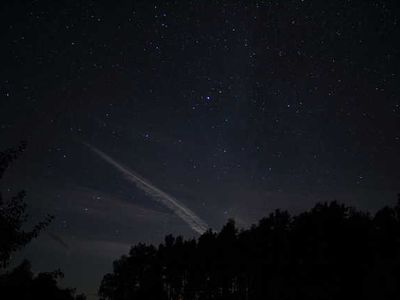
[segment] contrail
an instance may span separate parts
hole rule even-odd
[[[68,250],[71,248],[69,246],[60,236],[50,232],[47,232],[48,236],[52,239],[57,242],[61,245]]]
[[[95,153],[118,170],[124,175],[126,179],[134,183],[137,187],[141,189],[148,195],[158,202],[160,202],[175,213],[179,217],[185,222],[195,231],[200,234],[202,234],[207,230],[208,226],[204,221],[199,218],[196,214],[186,207],[176,199],[172,196],[161,190],[155,186],[150,182],[124,166],[116,161],[112,158],[97,148],[87,143],[83,143],[87,146]]]

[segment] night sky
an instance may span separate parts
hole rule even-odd
[[[12,166],[1,183],[2,192],[8,197],[25,188],[32,223],[49,213],[56,217],[52,225],[19,256],[30,258],[34,271],[50,271],[60,267],[65,273],[63,284],[94,295],[103,275],[111,269],[113,260],[126,253],[131,245],[140,241],[158,243],[169,233],[190,237],[199,235],[172,210],[130,181],[116,168],[84,144],[90,144],[176,199],[211,227],[218,230],[228,218],[234,218],[239,226],[247,227],[276,208],[286,209],[295,214],[319,202],[335,200],[370,211],[395,202],[399,191],[400,148],[399,1],[314,1],[310,0],[281,1],[0,1],[1,43],[0,54],[0,145],[2,150],[17,145],[22,139],[28,142],[28,149]]]

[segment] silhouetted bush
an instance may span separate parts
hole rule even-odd
[[[26,259],[19,266],[4,274],[0,275],[0,283],[1,299],[30,300],[82,300],[87,299],[82,295],[74,296],[75,291],[72,289],[63,289],[57,286],[57,282],[59,278],[63,277],[63,273],[59,270],[52,272],[40,273],[35,276],[32,272],[30,264]]]

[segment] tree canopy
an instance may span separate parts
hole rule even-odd
[[[105,275],[98,292],[102,299],[113,300],[138,299],[252,299],[319,299],[400,299],[400,205],[382,208],[374,216],[336,202],[318,204],[310,210],[292,217],[288,212],[277,210],[248,229],[239,231],[232,219],[218,232],[208,231],[196,239],[185,239],[168,235],[163,243],[157,247],[140,243],[132,247],[128,255],[122,257],[114,262],[113,272]]]

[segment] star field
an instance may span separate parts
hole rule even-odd
[[[0,4],[0,24],[2,38],[0,80],[0,135],[2,148],[14,146],[21,140],[28,141],[28,149],[14,165],[2,184],[5,195],[26,188],[29,208],[35,220],[50,212],[56,217],[49,230],[69,246],[62,245],[49,235],[43,235],[29,247],[24,255],[35,258],[33,268],[39,270],[61,267],[66,274],[65,282],[90,294],[94,293],[103,274],[110,269],[112,260],[128,250],[130,245],[139,241],[159,243],[168,232],[192,237],[193,232],[170,211],[124,180],[119,173],[91,153],[81,142],[89,142],[180,200],[214,228],[218,228],[229,218],[234,217],[240,226],[248,226],[277,207],[299,212],[319,201],[336,200],[370,210],[395,202],[398,191],[400,159],[399,6],[395,0],[333,1],[292,0],[282,1],[124,1],[118,4],[99,1],[5,1]],[[92,277],[92,282],[82,284],[85,277]]]

